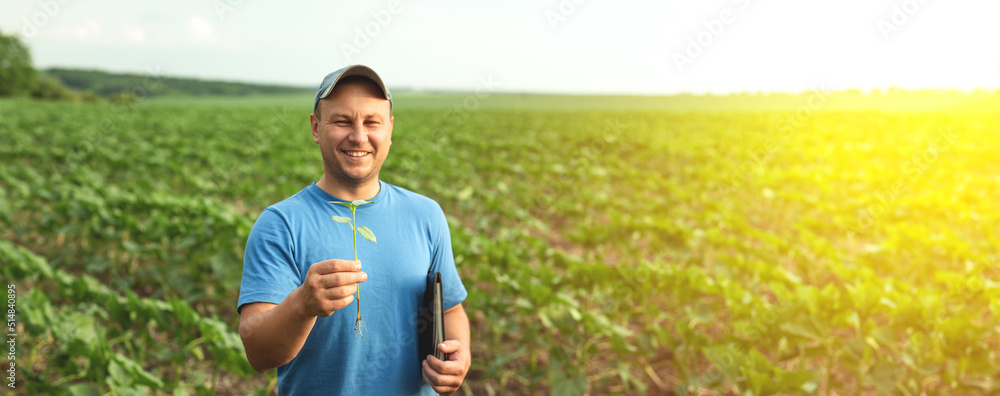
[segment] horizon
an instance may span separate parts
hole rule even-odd
[[[959,94],[970,96],[978,93],[992,95],[1000,93],[1000,88],[991,89],[987,88],[962,89],[958,88],[926,89],[908,89],[897,87],[867,89],[851,88],[834,90],[812,89],[797,92],[781,91],[746,91],[722,93],[705,92],[701,93],[687,92],[680,92],[665,94],[652,93],[648,94],[638,93],[582,93],[506,91],[498,90],[490,94],[509,95],[567,96],[626,97],[647,97],[651,98],[662,97],[692,96],[701,97],[758,96],[784,95],[797,96],[819,91],[829,94],[858,94],[864,96],[886,96],[892,94]],[[159,74],[158,77],[211,83],[242,84],[266,87],[273,87],[295,89],[301,90],[305,93],[314,94],[315,87],[264,83],[249,81],[211,79],[189,76],[169,75]],[[417,89],[409,87],[396,87],[388,86],[393,93],[420,94],[473,94],[475,90],[449,90]],[[110,76],[131,77],[144,77],[144,74],[133,72],[115,72],[93,68],[81,69],[63,66],[54,66],[37,70],[42,73],[54,70],[80,71],[104,73]]]
[[[617,96],[727,95],[745,92],[803,93],[819,87],[832,91],[858,89],[865,93],[891,89],[976,91],[1000,89],[1000,52],[989,49],[1000,47],[1000,3],[983,0],[928,1],[922,0],[774,0],[767,2],[744,0],[698,2],[640,0],[627,4],[578,0],[514,1],[502,6],[459,4],[436,0],[413,4],[391,1],[357,4],[299,2],[292,4],[260,4],[227,0],[207,4],[194,1],[176,2],[169,14],[145,4],[123,6],[107,0],[77,3],[66,0],[16,1],[2,5],[0,31],[19,36],[31,50],[36,68],[94,69],[111,73],[157,73],[180,78],[309,88],[328,72],[345,64],[364,63],[376,69],[391,88],[428,92],[467,92],[479,90],[514,93]],[[281,13],[308,5],[308,13]]]

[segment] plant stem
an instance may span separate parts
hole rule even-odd
[[[355,212],[355,208],[351,208],[352,214],[352,224],[351,222],[352,230],[353,245],[355,261],[358,261],[357,248],[357,240],[356,236],[357,234],[356,219]],[[357,295],[360,296],[359,285],[358,286]]]
[[[360,283],[356,284],[357,289],[356,293],[357,309],[357,316],[355,324],[355,329],[357,333],[363,337],[362,326],[364,326],[363,320],[360,313]],[[355,261],[358,261],[357,250],[357,237],[356,216],[355,212],[357,207],[351,207],[352,217],[351,222]]]

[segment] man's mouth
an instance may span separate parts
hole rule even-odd
[[[363,157],[369,154],[370,153],[366,151],[348,150],[342,150],[342,152],[351,157],[355,157],[358,158]]]

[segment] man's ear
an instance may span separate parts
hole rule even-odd
[[[315,143],[319,144],[319,124],[320,120],[314,113],[310,115],[310,119],[311,129],[314,140]]]

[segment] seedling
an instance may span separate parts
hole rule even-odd
[[[377,243],[374,233],[368,228],[364,226],[358,227],[356,223],[356,208],[365,204],[374,204],[374,202],[363,200],[356,200],[352,202],[345,202],[329,201],[332,203],[349,207],[351,211],[351,218],[339,216],[333,216],[332,219],[339,223],[349,224],[352,229],[352,233],[354,248],[354,259],[358,262],[357,247],[357,234],[360,232],[363,237],[368,240]],[[363,340],[363,329],[367,330],[360,312],[360,284],[357,284],[356,300],[358,305],[357,312],[357,316],[354,328],[358,335],[361,335]]]

